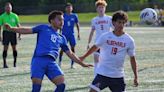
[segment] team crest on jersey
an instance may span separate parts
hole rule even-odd
[[[71,21],[74,21],[74,18],[71,18]]]
[[[56,35],[52,34],[51,35],[51,41],[55,43],[57,38],[56,39]]]

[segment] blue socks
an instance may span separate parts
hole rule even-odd
[[[54,92],[64,92],[65,90],[65,84],[64,83],[57,85],[57,86]],[[40,84],[33,84],[32,88],[32,92],[40,92],[41,86]]]
[[[41,86],[40,84],[33,84],[32,88],[32,92],[40,92]]]
[[[65,84],[64,83],[57,85],[57,86],[54,92],[64,92],[65,90]]]

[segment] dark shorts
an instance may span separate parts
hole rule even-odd
[[[95,90],[99,92],[100,90],[104,90],[103,89],[108,87],[112,92],[124,92],[125,91],[125,87],[126,85],[124,81],[124,80],[123,76],[122,78],[112,78],[100,75],[101,74],[97,74],[90,87]]]
[[[100,49],[99,49],[95,52],[100,53]]]
[[[15,32],[5,31],[3,31],[3,39],[2,44],[5,45],[9,45],[10,42],[11,44],[12,45],[16,45],[17,43],[17,37]]]

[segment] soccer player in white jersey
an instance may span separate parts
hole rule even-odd
[[[123,92],[125,91],[125,87],[126,85],[124,81],[124,70],[123,65],[124,67],[124,62],[126,54],[129,55],[130,59],[131,66],[134,74],[134,85],[137,86],[138,86],[138,74],[137,65],[135,57],[135,45],[134,40],[130,35],[123,31],[124,26],[128,19],[128,15],[124,12],[122,11],[117,11],[114,15],[113,14],[112,21],[114,28],[113,32],[107,32],[101,35],[93,46],[79,59],[83,60],[92,53],[97,50],[100,49],[100,61],[97,66],[96,71],[97,74],[92,83],[90,87],[90,92],[99,92],[105,88],[107,87],[113,92]]]
[[[95,4],[98,15],[99,16],[94,17],[91,22],[91,31],[89,36],[87,48],[89,49],[90,47],[90,45],[94,32],[96,33],[95,37],[95,41],[97,41],[97,40],[100,36],[101,34],[106,32],[110,31],[111,26],[112,28],[111,16],[107,16],[105,13],[107,4],[105,0],[98,0]],[[100,50],[98,50],[94,52],[94,63],[95,63],[94,67],[95,65],[94,70],[94,75],[96,75],[95,70],[97,66],[97,64],[99,60],[99,54]]]

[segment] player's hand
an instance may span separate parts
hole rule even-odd
[[[91,64],[84,64],[81,66],[86,67],[88,67],[89,68],[94,66]]]
[[[11,28],[11,26],[10,25],[6,23],[5,25],[4,23],[4,27],[8,30],[12,29]]]
[[[137,87],[138,85],[138,79],[136,77],[134,80],[134,86]]]
[[[80,39],[80,35],[79,34],[77,38],[78,38],[79,41]]]

